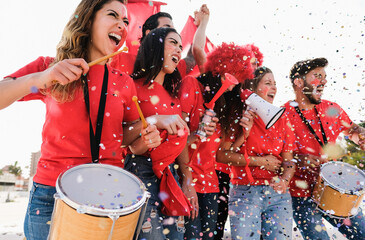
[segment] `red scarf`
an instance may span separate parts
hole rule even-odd
[[[184,130],[184,135],[181,136],[177,135],[168,135],[166,130],[162,131],[161,136],[163,140],[160,146],[151,151],[150,154],[152,161],[152,168],[156,176],[161,179],[160,188],[160,198],[163,204],[161,211],[166,215],[171,216],[190,216],[190,211],[193,209],[189,201],[177,183],[168,166],[175,161],[175,160],[185,147],[188,135],[187,129]]]

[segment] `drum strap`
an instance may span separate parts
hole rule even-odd
[[[298,113],[302,120],[306,125],[310,131],[315,137],[318,142],[323,148],[324,144],[327,144],[327,140],[321,120],[317,110],[315,106],[314,107],[316,114],[318,118],[321,129],[322,136],[323,138],[323,143],[320,139],[308,121],[304,116],[300,110],[298,106],[295,107],[297,113]]]
[[[105,69],[104,74],[101,94],[99,103],[99,107],[97,116],[97,120],[95,134],[94,134],[90,113],[90,108],[89,93],[87,80],[86,76],[83,76],[83,81],[84,97],[85,103],[89,117],[90,147],[91,148],[92,160],[93,163],[98,163],[99,161],[99,154],[102,129],[104,115],[105,109],[107,92],[108,80],[108,69],[106,63],[105,65]]]

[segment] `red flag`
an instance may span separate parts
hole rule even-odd
[[[182,136],[176,135],[168,135],[166,130],[163,130],[161,134],[163,141],[160,146],[157,147],[150,152],[150,154],[152,161],[152,166],[153,170],[157,177],[161,179],[160,186],[160,194],[167,196],[160,197],[163,204],[161,211],[168,216],[190,216],[190,211],[192,210],[192,206],[187,198],[178,185],[171,172],[168,166],[175,161],[175,160],[184,148],[187,140],[188,134],[187,129],[184,129],[184,133]]]
[[[128,13],[128,18],[130,22],[128,29],[128,35],[126,41],[126,45],[129,50],[128,52],[134,55],[137,55],[138,49],[140,44],[139,40],[142,36],[142,27],[147,18],[156,13],[160,11],[160,5],[166,5],[166,3],[156,1],[140,0],[129,0],[127,5]]]
[[[183,54],[185,53],[186,54],[190,48],[192,44],[197,27],[194,23],[194,18],[191,16],[189,16],[187,21],[185,25],[180,34],[181,35],[183,48],[184,49]],[[206,53],[208,53],[213,50],[215,46],[213,44],[208,38],[207,36],[206,38],[206,42],[205,47],[204,49]]]

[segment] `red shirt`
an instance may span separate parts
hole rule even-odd
[[[228,164],[217,162],[216,163],[215,169],[224,173],[229,174],[231,173],[231,168]]]
[[[130,75],[133,73],[135,60],[136,60],[136,55],[129,53],[128,53],[123,52],[113,57],[111,62],[109,63],[112,67],[117,69]],[[177,66],[178,70],[179,71],[182,78],[186,77],[187,68],[186,63],[184,59],[181,59]]]
[[[216,153],[220,143],[220,139],[221,131],[219,127],[217,127],[217,131],[211,136],[204,141],[197,141],[189,146],[189,157],[190,161],[189,164],[192,169],[192,174],[195,190],[200,193],[212,193],[219,192],[219,185],[218,178],[215,171]],[[191,133],[195,132],[197,129],[201,119],[201,115],[205,109],[203,105],[204,103],[202,93],[202,86],[195,77],[188,76],[183,79],[179,94],[181,102],[182,111],[189,115],[188,123]]]
[[[91,156],[89,130],[89,118],[85,104],[82,90],[80,89],[75,93],[75,97],[72,102],[60,103],[56,102],[51,96],[38,93],[29,94],[20,100],[31,100],[38,99],[43,101],[46,105],[46,119],[43,127],[42,136],[41,156],[37,167],[37,171],[33,181],[47,185],[54,186],[57,178],[60,173],[72,167],[80,164],[91,163]],[[100,156],[100,163],[116,165],[121,167],[122,154],[121,145],[123,138],[122,122],[129,122],[138,119],[138,113],[132,100],[132,96],[136,94],[135,86],[132,79],[128,76],[116,70],[109,68],[108,94],[106,102],[104,119],[101,139]],[[89,85],[91,119],[94,127],[96,124],[96,118],[99,104],[103,75],[104,77],[104,65],[96,65],[91,67],[88,75]],[[15,73],[10,75],[12,77],[19,77],[27,74],[44,70],[48,67],[51,58],[40,58],[26,66]]]
[[[267,130],[264,123],[260,117],[256,116],[249,135],[245,143],[241,148],[240,152],[243,153],[246,146],[248,156],[263,156],[271,154],[281,160],[282,160],[280,154],[283,152],[290,152],[294,150],[294,140],[295,142],[294,134],[291,129],[289,121],[286,117],[282,117],[270,128]],[[277,174],[260,167],[249,167],[251,171],[254,181],[251,185],[268,185],[273,177],[278,175]],[[250,184],[246,174],[245,167],[235,166],[231,166],[231,180],[232,184],[246,185]]]
[[[146,118],[153,115],[173,115],[178,114],[181,118],[181,105],[178,97],[173,97],[167,92],[163,86],[155,82],[147,85],[143,85],[144,79],[139,79],[135,81],[138,97],[140,108]],[[163,171],[165,167],[165,163],[172,163],[181,152],[185,146],[187,138],[187,131],[183,133],[185,135],[167,135],[166,130],[162,130],[162,135],[163,141],[160,146],[145,153],[144,155],[152,158],[153,167],[155,172],[156,173]]]
[[[139,79],[134,81],[135,82],[139,104],[142,111],[145,117],[147,117],[158,114],[161,115],[171,115],[178,114],[181,118],[181,108],[180,101],[178,97],[173,97],[165,90],[163,86],[155,82],[151,84],[147,85],[143,85],[144,79]]]
[[[135,55],[128,53],[123,52],[113,57],[111,63],[110,61],[110,66],[123,72],[129,75],[130,75],[133,73],[134,65],[136,59],[136,55]]]
[[[316,106],[320,118],[328,141],[334,143],[341,132],[348,129],[352,125],[352,121],[341,107],[335,103],[323,99],[322,102]],[[294,153],[301,154],[309,154],[319,156],[321,155],[322,149],[320,145],[298,114],[293,106],[293,102],[290,101],[285,104],[286,110],[286,114],[290,120],[292,126],[296,137],[296,145],[297,149]],[[311,196],[314,184],[317,177],[309,173],[308,171],[297,168],[296,172],[290,184],[290,192],[293,197],[307,197]],[[320,126],[317,115],[314,109],[301,111],[305,118],[310,121],[312,128],[323,143],[323,139]]]

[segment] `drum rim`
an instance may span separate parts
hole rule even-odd
[[[61,200],[62,200],[71,207],[77,210],[82,206],[84,206],[82,213],[84,213],[99,216],[115,216],[113,215],[121,216],[130,214],[136,211],[142,207],[149,197],[149,193],[146,189],[144,184],[137,176],[130,172],[123,169],[123,168],[107,164],[96,164],[90,163],[92,164],[84,164],[78,165],[67,170],[61,173],[58,177],[56,183],[56,192]],[[62,177],[71,172],[81,168],[101,168],[99,167],[120,171],[128,175],[137,181],[143,188],[143,197],[135,204],[124,208],[118,209],[103,209],[91,206],[84,205],[76,202],[69,198],[63,191],[61,183]]]
[[[351,195],[357,195],[359,196],[363,194],[365,189],[365,188],[359,191],[351,191],[347,190],[337,187],[330,183],[330,181],[323,176],[323,168],[327,165],[333,164],[337,164],[337,163],[349,166],[350,168],[354,168],[358,170],[362,173],[361,174],[365,176],[365,175],[364,171],[360,169],[355,167],[355,166],[345,162],[337,161],[330,161],[326,163],[324,163],[321,167],[320,172],[320,176],[324,181],[325,179],[326,184],[332,188],[340,192],[341,193],[343,193]]]

